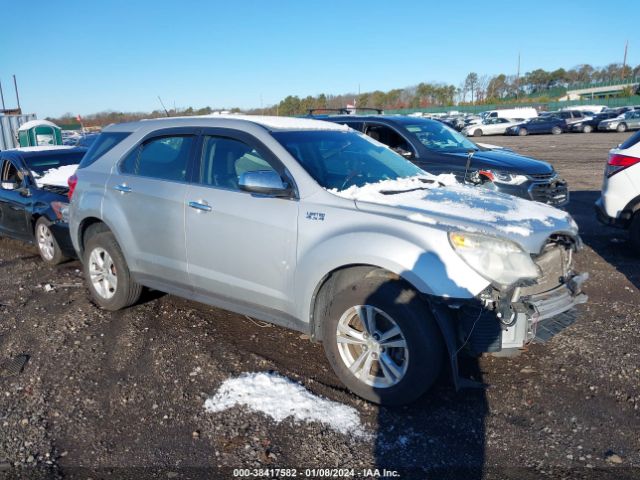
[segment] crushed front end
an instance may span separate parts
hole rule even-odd
[[[454,306],[455,326],[458,348],[474,354],[489,352],[508,354],[533,342],[544,342],[574,322],[576,318],[574,306],[587,302],[587,297],[582,291],[582,286],[589,276],[585,273],[579,274],[573,270],[573,255],[581,246],[579,238],[560,235],[555,235],[550,237],[541,252],[532,258],[541,273],[535,280],[528,280],[504,290],[491,285],[478,295],[474,301]]]

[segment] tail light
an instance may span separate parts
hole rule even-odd
[[[76,174],[75,174],[68,178],[67,182],[69,187],[68,196],[69,200],[71,200],[78,181],[78,178]]]
[[[606,170],[606,176],[609,177],[633,165],[640,163],[640,158],[634,157],[618,154],[610,154]]]

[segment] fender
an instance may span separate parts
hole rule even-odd
[[[471,299],[490,283],[465,264],[450,248],[446,232],[435,230],[430,237],[431,244],[425,247],[390,234],[366,231],[347,233],[330,237],[308,250],[300,249],[302,253],[298,261],[296,276],[295,299],[305,299],[303,304],[298,305],[297,317],[306,322],[311,318],[314,295],[321,284],[330,273],[345,266],[366,265],[382,268],[403,278],[421,293],[437,297]]]

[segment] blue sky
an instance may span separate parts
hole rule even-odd
[[[269,0],[217,1],[175,0],[33,1],[0,0],[2,31],[0,38],[0,76],[8,108],[15,105],[11,75],[17,75],[23,110],[37,113],[40,118],[71,112],[85,114],[104,110],[147,111],[159,108],[158,94],[168,106],[257,107],[276,103],[288,94],[309,95],[362,91],[403,87],[426,81],[458,84],[470,70],[480,74],[515,73],[519,50],[522,54],[522,73],[537,68],[552,69],[586,63],[599,66],[622,61],[625,39],[629,40],[628,64],[640,64],[640,44],[636,14],[617,15],[600,1],[537,1],[533,2],[458,0],[446,2],[390,0]]]

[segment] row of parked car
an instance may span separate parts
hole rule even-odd
[[[569,132],[591,133],[597,131],[611,131],[624,132],[630,130],[640,129],[640,106],[628,106],[612,109],[603,109],[599,112],[584,110],[564,110],[538,113],[532,108],[520,108],[488,112],[478,115],[471,115],[439,118],[438,120],[446,124],[468,136],[501,135],[557,134]]]
[[[323,120],[248,116],[171,118],[112,125],[103,131],[87,152],[79,147],[26,148],[0,152],[0,233],[36,243],[43,260],[53,265],[74,254],[81,260],[88,289],[99,307],[115,311],[136,303],[144,287],[164,291],[298,330],[323,343],[327,357],[339,378],[355,393],[378,404],[410,403],[428,389],[448,363],[456,388],[465,384],[458,371],[458,354],[516,350],[529,342],[545,340],[571,322],[574,306],[587,300],[580,287],[587,277],[574,271],[573,259],[581,244],[577,226],[569,214],[552,206],[568,202],[567,187],[550,165],[503,150],[493,150],[476,144],[438,121],[406,117],[335,115]],[[611,156],[608,177],[625,178],[634,168],[630,153],[637,143]],[[610,216],[617,207],[603,194],[603,211]],[[621,209],[635,213],[638,205]],[[637,213],[628,222],[638,225]]]

